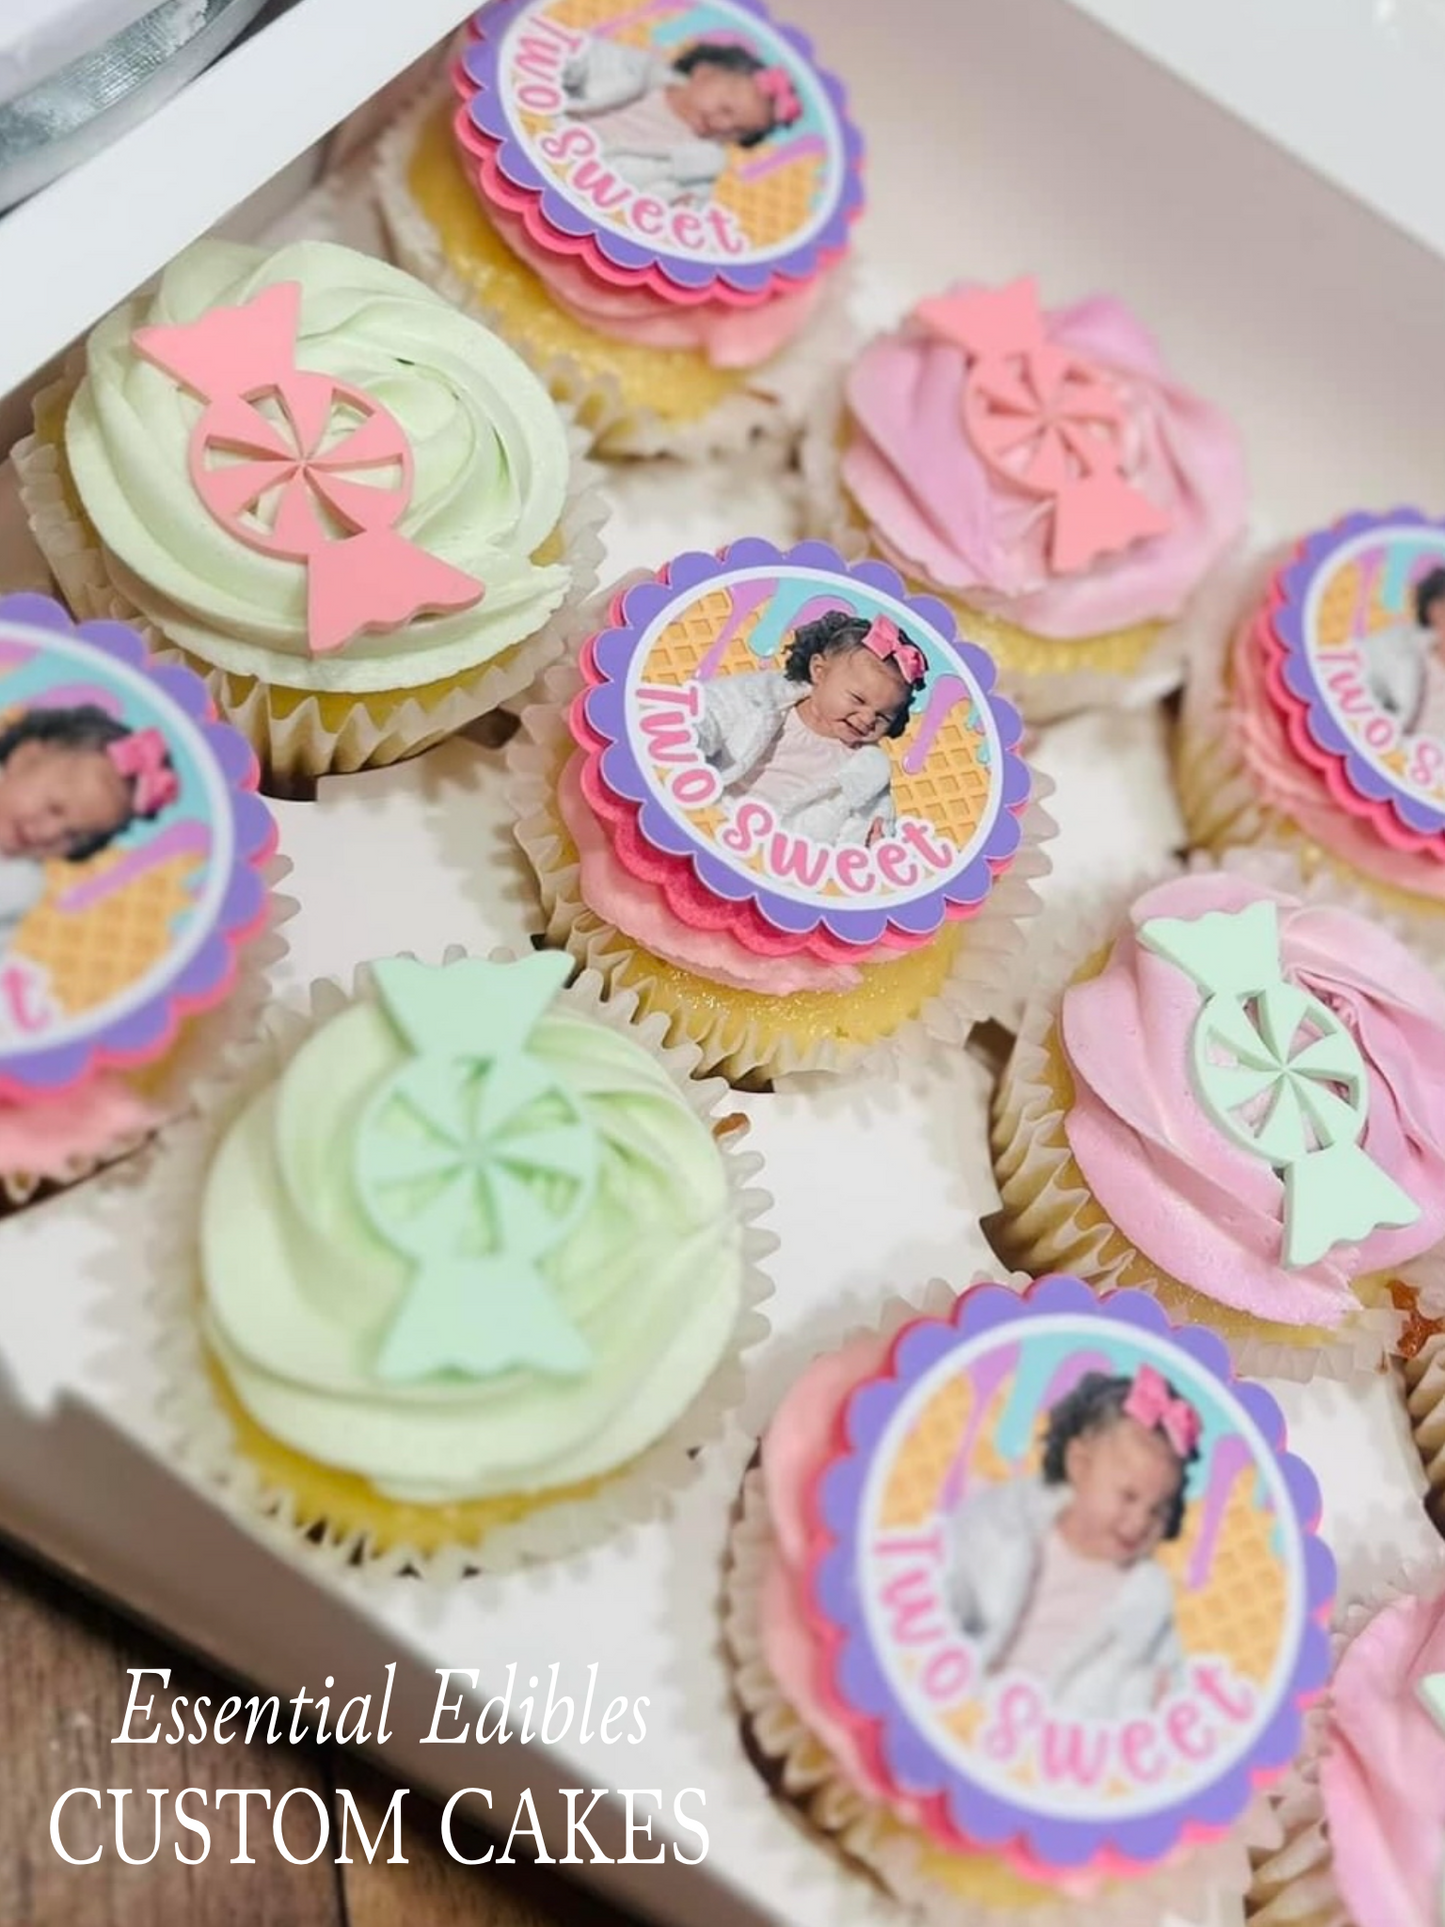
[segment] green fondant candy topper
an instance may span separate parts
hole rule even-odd
[[[1338,1242],[1360,1240],[1375,1228],[1409,1226],[1420,1214],[1411,1197],[1359,1147],[1368,1115],[1368,1075],[1356,1039],[1332,1009],[1283,975],[1276,905],[1262,900],[1238,912],[1211,911],[1194,920],[1154,918],[1139,929],[1139,943],[1186,973],[1207,994],[1191,1035],[1190,1069],[1197,1098],[1214,1125],[1240,1149],[1269,1163],[1283,1178],[1285,1202],[1283,1260],[1291,1268],[1313,1264]]]
[[[409,1288],[381,1342],[375,1369],[382,1379],[406,1382],[449,1370],[481,1379],[518,1367],[575,1377],[591,1364],[591,1349],[556,1299],[539,1263],[571,1234],[592,1203],[598,1172],[598,1135],[574,1095],[530,1049],[532,1031],[571,971],[565,956],[543,952],[509,965],[470,960],[438,969],[399,959],[377,964],[372,972],[388,1014],[413,1055],[376,1093],[358,1123],[352,1173],[362,1211],[379,1236],[414,1267]]]

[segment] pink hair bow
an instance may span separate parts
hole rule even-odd
[[[142,328],[132,337],[135,349],[207,404],[192,432],[188,460],[191,483],[211,516],[230,536],[263,554],[303,563],[307,571],[307,642],[313,655],[338,650],[364,632],[392,630],[421,615],[469,608],[484,598],[484,584],[405,538],[396,531],[411,501],[414,480],[412,448],[402,424],[368,392],[296,364],[296,349],[301,317],[301,289],[297,283],[277,283],[237,308],[214,308],[190,323]],[[269,521],[261,516],[262,503],[274,504]]]
[[[1183,1399],[1172,1396],[1166,1381],[1152,1366],[1141,1364],[1122,1407],[1123,1413],[1148,1428],[1161,1430],[1180,1459],[1187,1459],[1198,1444],[1203,1424],[1196,1409]]]
[[[894,662],[909,685],[919,684],[924,678],[927,670],[926,659],[921,649],[904,638],[895,623],[885,616],[877,616],[861,643],[881,660]]]
[[[802,117],[803,109],[788,72],[781,65],[760,69],[755,76],[756,83],[772,104],[776,124],[789,127]]]
[[[179,781],[170,763],[165,741],[157,728],[145,728],[109,744],[107,754],[117,772],[134,783],[134,804],[137,815],[151,818],[177,800],[179,793]]]

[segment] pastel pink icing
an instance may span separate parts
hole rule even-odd
[[[583,324],[615,339],[658,350],[692,350],[701,352],[713,366],[728,370],[753,368],[773,358],[803,331],[819,305],[828,282],[826,274],[790,286],[750,306],[711,300],[684,303],[666,302],[646,288],[627,288],[602,281],[578,257],[545,251],[532,239],[521,215],[491,200],[485,209],[489,220],[514,254],[538,275],[558,305]]]
[[[1046,506],[984,465],[964,426],[963,397],[968,361],[963,347],[929,333],[915,319],[869,345],[852,369],[845,388],[852,428],[842,462],[842,476],[880,551],[933,586],[1046,637],[1071,640],[1178,615],[1203,577],[1245,526],[1246,485],[1240,440],[1224,415],[1169,379],[1152,338],[1119,302],[1100,296],[1044,315],[1049,341],[1091,362],[1122,403],[1126,415],[1124,476],[1169,516],[1169,529],[1070,576],[1053,574],[1048,561],[1049,522]]]
[[[1445,991],[1430,972],[1381,928],[1337,907],[1306,905],[1236,876],[1209,873],[1162,884],[1138,899],[1101,975],[1065,991],[1060,1029],[1076,1091],[1064,1121],[1067,1139],[1088,1187],[1113,1222],[1150,1263],[1219,1302],[1268,1320],[1333,1327],[1355,1309],[1351,1280],[1405,1264],[1445,1237]],[[1134,932],[1154,917],[1194,918],[1212,910],[1236,911],[1263,898],[1277,903],[1284,975],[1321,998],[1346,1022],[1360,1047],[1369,1075],[1368,1119],[1361,1147],[1412,1197],[1421,1214],[1408,1228],[1375,1230],[1360,1245],[1337,1244],[1315,1265],[1287,1271],[1282,1263],[1283,1184],[1270,1166],[1229,1142],[1193,1095],[1187,1047],[1202,995],[1186,973],[1140,946]]]
[[[733,988],[786,996],[802,991],[844,991],[855,987],[863,980],[858,966],[825,963],[803,951],[773,957],[763,956],[724,928],[706,928],[685,922],[674,913],[662,888],[631,871],[616,853],[610,835],[589,804],[582,790],[582,756],[571,757],[558,780],[558,810],[578,853],[582,900],[600,917],[660,959]]]
[[[1340,808],[1319,771],[1302,760],[1290,742],[1287,726],[1269,686],[1269,655],[1255,618],[1242,624],[1234,640],[1231,657],[1230,718],[1240,750],[1262,801],[1295,824],[1304,835],[1336,858],[1369,878],[1445,904],[1445,866],[1438,858],[1385,843],[1367,821]]]
[[[51,1098],[16,1104],[0,1102],[0,1172],[58,1180],[66,1178],[80,1162],[103,1158],[124,1142],[155,1130],[161,1121],[159,1114],[135,1096],[122,1079],[100,1076],[80,1088]]]
[[[1445,1670],[1445,1603],[1414,1598],[1384,1608],[1347,1647],[1332,1687],[1329,1736],[1320,1774],[1338,1888],[1357,1927],[1439,1927],[1442,1866],[1445,1862],[1445,1738],[1415,1693],[1420,1679]]]

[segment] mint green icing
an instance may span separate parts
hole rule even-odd
[[[1190,1069],[1195,1095],[1210,1121],[1239,1149],[1270,1164],[1284,1179],[1283,1259],[1290,1268],[1315,1264],[1335,1243],[1359,1241],[1377,1227],[1410,1225],[1420,1216],[1415,1202],[1360,1147],[1368,1116],[1369,1086],[1366,1065],[1353,1034],[1325,1003],[1282,975],[1276,905],[1262,900],[1239,912],[1212,911],[1195,920],[1159,918],[1144,923],[1137,932],[1141,945],[1187,973],[1206,995],[1190,1037]]]
[[[531,1025],[525,1049],[550,1097],[558,1091],[595,1146],[595,1169],[584,1205],[541,1252],[529,1217],[513,1277],[541,1276],[555,1310],[587,1351],[568,1374],[523,1361],[477,1376],[471,1362],[392,1377],[383,1368],[386,1344],[415,1288],[415,1263],[363,1208],[355,1180],[357,1149],[381,1096],[419,1060],[386,1006],[363,999],[321,1029],[298,1051],[277,1081],[252,1099],[218,1146],[200,1208],[205,1336],[246,1411],[275,1438],[323,1463],[362,1475],[391,1497],[438,1502],[541,1490],[613,1471],[660,1438],[686,1409],[731,1344],[743,1277],[742,1239],[718,1147],[656,1060],[629,1036],[554,1003]],[[411,1022],[430,994],[451,1004],[453,966],[413,977],[404,1000]],[[479,1001],[495,995],[495,979],[462,969],[467,995]],[[530,1000],[539,978],[524,964],[519,970]],[[469,1018],[458,1034],[477,1038]]]
[[[320,692],[409,688],[472,670],[541,629],[566,595],[570,573],[561,560],[539,566],[532,558],[559,526],[568,487],[569,459],[564,426],[545,390],[512,349],[411,277],[386,263],[328,243],[298,242],[274,252],[204,239],[170,263],[153,295],[130,301],[97,325],[86,346],[86,375],[66,416],[66,452],[78,494],[104,546],[106,565],[119,591],[171,640],[212,665],[274,684]],[[481,602],[450,614],[422,617],[392,632],[362,635],[332,655],[312,656],[307,644],[305,563],[259,553],[219,526],[192,487],[187,467],[191,433],[204,405],[132,347],[132,333],[142,325],[188,323],[216,306],[241,306],[263,287],[298,282],[302,293],[297,365],[363,390],[393,413],[409,437],[415,464],[412,498],[396,532],[486,584]]]
[[[439,973],[403,959],[377,965],[373,973],[385,1008],[416,1055],[373,1095],[356,1133],[354,1176],[360,1205],[375,1231],[415,1266],[412,1285],[382,1342],[377,1369],[382,1378],[406,1381],[447,1367],[482,1378],[519,1365],[565,1375],[586,1370],[591,1349],[562,1310],[538,1262],[586,1217],[597,1184],[598,1142],[591,1121],[563,1082],[530,1051],[531,1031],[571,970],[567,956],[545,951],[511,965],[469,960]]]

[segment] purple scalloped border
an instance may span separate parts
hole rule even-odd
[[[516,186],[536,195],[545,221],[565,237],[590,237],[610,263],[634,275],[654,268],[679,287],[698,291],[720,281],[742,293],[762,293],[778,275],[805,281],[847,248],[850,225],[863,205],[863,137],[849,117],[843,83],[816,63],[811,41],[797,30],[775,21],[760,0],[727,0],[727,4],[755,17],[781,39],[816,77],[834,113],[843,147],[842,180],[832,213],[811,240],[774,258],[748,263],[703,262],[639,244],[590,221],[532,162],[508,119],[497,81],[500,47],[517,16],[535,8],[540,0],[496,0],[472,16],[473,39],[463,58],[464,69],[477,90],[466,110],[475,129],[497,145],[497,164]]]
[[[1398,789],[1358,748],[1336,720],[1314,670],[1305,630],[1305,611],[1314,577],[1341,549],[1362,535],[1394,528],[1427,531],[1445,540],[1445,525],[1412,509],[1401,509],[1385,516],[1359,512],[1304,540],[1294,559],[1278,574],[1279,600],[1271,614],[1271,626],[1283,649],[1282,677],[1291,695],[1302,704],[1310,736],[1321,749],[1341,762],[1350,786],[1368,802],[1386,805],[1404,827],[1417,834],[1432,835],[1445,829],[1445,813]]]
[[[599,762],[602,781],[615,796],[638,807],[641,833],[660,851],[689,860],[701,885],[724,902],[752,902],[777,929],[803,935],[823,927],[839,940],[863,946],[877,944],[891,928],[920,938],[933,934],[950,913],[968,915],[988,897],[998,871],[1016,855],[1023,834],[1019,816],[1030,794],[1032,776],[1017,750],[1023,724],[1015,707],[994,693],[996,667],[984,649],[959,637],[951,611],[935,598],[909,595],[894,569],[875,561],[850,565],[826,543],[805,542],[783,552],[761,538],[743,538],[716,556],[691,551],[673,559],[664,576],[650,578],[628,590],[622,600],[623,624],[603,630],[593,639],[591,655],[599,682],[588,692],[584,706],[588,725],[606,745]],[[981,849],[943,885],[908,902],[874,910],[823,907],[782,897],[737,873],[673,819],[655,795],[627,737],[626,678],[641,635],[664,608],[708,582],[746,568],[821,570],[895,600],[911,611],[971,678],[998,734],[1001,756],[996,778],[1003,788],[994,824]]]
[[[263,924],[268,889],[261,871],[276,849],[277,827],[269,808],[255,790],[259,771],[250,745],[235,729],[217,720],[204,681],[183,666],[154,664],[138,634],[115,621],[74,622],[62,605],[43,595],[23,594],[0,598],[0,621],[82,640],[99,652],[148,675],[159,691],[158,709],[168,701],[199,733],[224,781],[230,804],[231,872],[212,928],[184,966],[157,985],[155,992],[122,1019],[100,1023],[93,1035],[48,1048],[41,1040],[33,1051],[0,1050],[0,1098],[22,1102],[27,1095],[52,1095],[106,1068],[126,1068],[152,1060],[168,1047],[180,1019],[217,1001],[233,975],[237,948]]]
[[[1243,1812],[1260,1780],[1284,1770],[1295,1758],[1302,1739],[1301,1707],[1327,1683],[1331,1656],[1325,1625],[1335,1586],[1334,1558],[1313,1532],[1319,1516],[1319,1488],[1308,1466],[1287,1452],[1284,1415],[1264,1388],[1235,1380],[1224,1343],[1206,1330],[1174,1327],[1151,1297],[1132,1290],[1098,1296],[1076,1276],[1056,1275],[1041,1280],[1022,1297],[999,1285],[984,1285],[962,1294],[948,1320],[918,1320],[899,1335],[887,1375],[859,1386],[848,1400],[844,1425],[848,1448],[821,1475],[817,1495],[819,1517],[833,1541],[816,1559],[810,1579],[815,1605],[840,1635],[831,1663],[834,1690],[844,1703],[875,1724],[881,1756],[914,1799],[943,1794],[952,1825],[983,1848],[998,1848],[1022,1836],[1035,1859],[1044,1864],[1075,1869],[1110,1850],[1136,1862],[1156,1862],[1175,1847],[1190,1826],[1224,1830]],[[858,1553],[858,1527],[871,1454],[912,1385],[962,1341],[1036,1316],[1061,1314],[1109,1320],[1166,1338],[1244,1408],[1280,1464],[1297,1531],[1306,1592],[1297,1654],[1276,1705],[1253,1746],[1225,1772],[1157,1813],[1115,1821],[1062,1819],[1039,1815],[985,1789],[935,1749],[896,1699],[870,1643],[853,1576]]]

